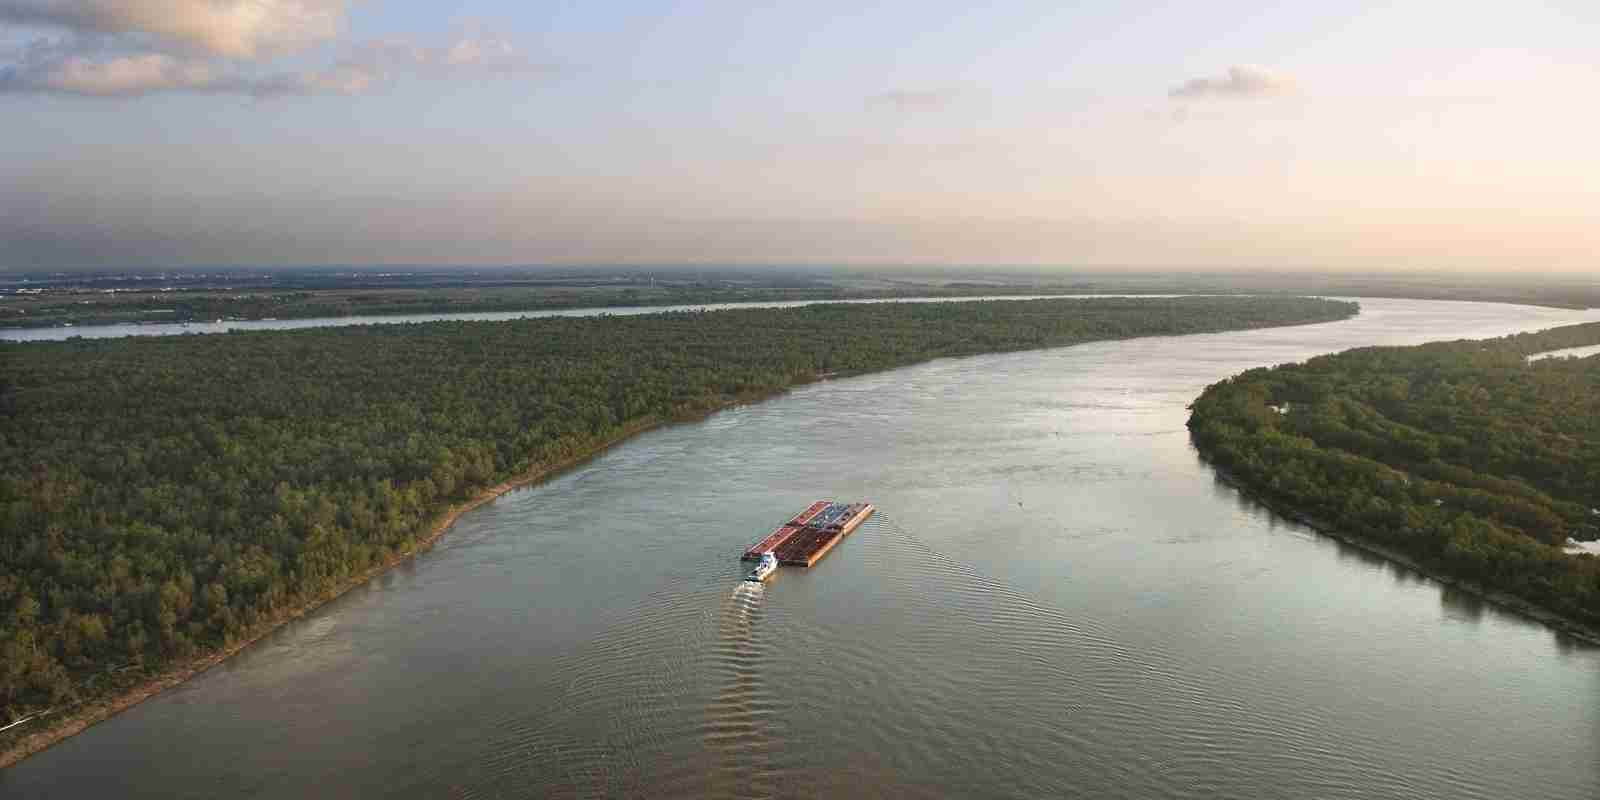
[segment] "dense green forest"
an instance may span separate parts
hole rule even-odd
[[[1431,569],[1514,595],[1588,625],[1600,625],[1600,557],[1563,552],[1567,539],[1595,540],[1600,533],[1600,357],[1527,360],[1529,354],[1600,343],[1600,324],[1586,324],[1489,340],[1434,343],[1415,347],[1358,349],[1290,365],[1252,370],[1209,387],[1193,406],[1189,426],[1199,451],[1267,502],[1404,553]]]
[[[1191,333],[1328,321],[1355,314],[1356,304],[1313,299],[1188,297],[853,305],[494,322],[456,322],[0,345],[0,720],[113,692],[184,658],[219,649],[266,624],[275,612],[298,606],[414,545],[449,506],[504,480],[593,451],[597,444],[641,425],[690,416],[825,375],[891,368],[938,357],[1057,346],[1102,339]]]

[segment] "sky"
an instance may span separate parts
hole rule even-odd
[[[840,264],[1563,272],[1600,272],[1600,2],[1139,2],[724,2],[419,2],[384,0],[0,0],[0,271],[245,264]]]

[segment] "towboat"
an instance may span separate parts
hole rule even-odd
[[[759,583],[764,581],[779,568],[778,558],[773,553],[766,553],[761,558],[756,567],[746,576],[745,580]]]

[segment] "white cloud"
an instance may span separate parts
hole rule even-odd
[[[492,34],[481,34],[474,36],[464,36],[443,51],[441,60],[449,68],[473,68],[499,71],[506,70],[514,71],[528,67],[527,59],[510,41]]]
[[[300,50],[335,38],[344,28],[350,0],[0,0],[0,23],[60,29],[75,33],[149,36],[166,43],[229,58],[250,59]]]
[[[41,91],[95,96],[130,95],[181,88],[196,89],[216,83],[217,76],[210,66],[204,63],[180,60],[164,54],[146,53],[96,62],[82,57],[68,57],[36,73],[25,73],[14,79],[20,84],[31,84]],[[13,81],[8,77],[0,80],[0,87],[9,87]]]
[[[1249,66],[1235,66],[1230,68],[1225,76],[1218,78],[1199,78],[1190,80],[1169,91],[1171,97],[1182,98],[1235,97],[1241,98],[1280,95],[1294,93],[1296,83],[1288,76]]]
[[[0,70],[0,92],[61,94],[91,97],[133,97],[156,93],[179,92],[265,96],[327,92],[352,94],[369,89],[372,83],[361,76],[351,76],[339,71],[289,73],[255,76],[224,69],[207,60],[187,59],[161,53],[138,53],[97,59],[68,54],[48,61],[34,61]]]
[[[426,46],[401,38],[335,46],[340,54],[325,68],[273,69],[272,57],[337,35],[348,2],[327,0],[217,0],[154,0],[144,3],[126,3],[41,0],[0,0],[0,21],[62,29],[58,37],[38,39],[9,53],[0,53],[0,93],[36,93],[104,97],[122,97],[176,92],[270,96],[314,94],[363,94],[414,77],[465,79],[481,75],[554,71],[550,65],[535,64],[508,39],[484,30],[468,30],[441,46]]]
[[[405,39],[387,39],[364,43],[356,47],[338,62],[340,67],[363,72],[376,76],[407,72],[436,76],[471,73],[498,73],[552,70],[552,66],[535,64],[510,41],[493,33],[475,32],[463,34],[444,46],[434,47],[422,46]]]

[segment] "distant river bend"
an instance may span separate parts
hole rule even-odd
[[[746,308],[786,308],[829,303],[864,304],[907,302],[967,302],[983,300],[1079,299],[1128,295],[998,295],[984,296],[748,302],[654,306],[625,306],[549,309],[521,311],[336,316],[287,319],[223,320],[177,323],[173,322],[131,323],[0,329],[0,341],[57,341],[72,338],[116,338],[132,336],[165,336],[214,334],[235,331],[288,330],[308,328],[420,323],[438,321],[497,321],[554,317],[629,316],[667,312],[724,310]],[[1137,295],[1141,297],[1172,297],[1177,295]]]

